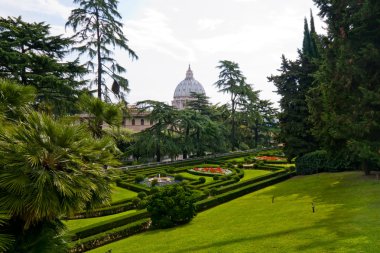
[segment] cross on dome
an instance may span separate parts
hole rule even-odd
[[[189,63],[189,67],[186,73],[186,79],[193,79],[193,73],[191,69],[190,65]]]

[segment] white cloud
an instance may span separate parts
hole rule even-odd
[[[199,27],[200,30],[207,30],[211,31],[216,29],[216,27],[224,22],[222,19],[217,19],[205,18],[201,18],[203,19],[199,19],[197,23]]]
[[[195,56],[193,50],[189,47],[175,35],[172,29],[169,25],[171,21],[167,16],[162,13],[152,9],[148,9],[144,12],[144,16],[140,19],[136,20],[131,20],[126,22],[126,34],[130,42],[131,48],[133,48],[137,51],[150,50],[155,50],[170,56],[176,59],[179,59],[191,61],[195,61]]]
[[[38,0],[34,1],[26,0],[0,0],[0,4],[2,8],[1,14],[4,15],[3,12],[7,13],[10,8],[12,10],[16,9],[20,16],[23,12],[32,12],[46,14],[54,16],[54,15],[58,15],[65,20],[70,14],[71,8],[60,3],[59,0]],[[15,12],[11,11],[9,12]]]

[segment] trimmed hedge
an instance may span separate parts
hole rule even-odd
[[[253,192],[283,181],[295,175],[295,174],[296,173],[292,172],[291,173],[287,173],[276,177],[275,178],[271,178],[261,182],[245,186],[232,191],[227,192],[216,196],[212,198],[210,198],[200,201],[196,203],[197,211],[203,211],[213,207],[224,203],[234,199]]]
[[[253,184],[258,182],[267,180],[268,179],[276,177],[286,173],[285,171],[281,171],[270,174],[254,178],[241,182],[230,185],[225,186],[218,189],[217,190],[217,194],[220,194],[237,189],[243,187],[247,185]]]
[[[130,183],[123,181],[115,183],[117,186],[123,188],[133,191],[137,192],[141,192],[142,191],[147,193],[148,195],[150,191],[150,189],[141,185],[137,185],[137,184]]]
[[[70,250],[68,251],[74,253],[78,252],[82,252],[90,250],[101,246],[118,240],[123,239],[132,235],[148,230],[150,226],[150,220],[151,219],[147,218],[119,227],[103,232],[69,244]]]
[[[344,155],[332,157],[331,158],[325,150],[318,150],[313,152],[306,154],[296,159],[296,168],[297,174],[302,175],[312,174],[322,172],[332,172],[343,171],[349,169],[351,162],[350,157]]]
[[[123,212],[134,209],[134,206],[130,199],[129,202],[102,208],[89,211],[81,212],[75,214],[71,217],[67,217],[68,220],[80,219],[87,218],[91,218],[104,216],[111,215]]]
[[[108,220],[90,225],[91,226],[88,226],[71,231],[72,235],[72,240],[74,241],[94,235],[101,233],[114,228],[123,226],[132,222],[134,222],[149,217],[149,213],[145,210],[141,210],[134,213],[112,219],[113,220]]]

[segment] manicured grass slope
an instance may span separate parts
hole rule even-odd
[[[309,176],[296,177],[287,181],[245,196],[201,213],[188,225],[166,230],[149,231],[99,248],[89,252],[99,252],[103,253],[112,248],[112,253],[123,252],[263,252],[267,253],[276,252],[379,252],[380,246],[380,182],[374,179],[365,178],[360,172],[350,172],[346,173],[324,174]],[[311,203],[315,202],[316,212],[312,214]],[[275,196],[275,201],[272,205],[272,196]]]
[[[136,212],[136,210],[131,210],[129,211],[128,211],[116,214],[93,218],[77,219],[65,221],[64,222],[67,227],[68,231],[71,231],[80,228],[92,225],[92,224],[102,222],[107,220],[111,220],[118,217],[124,216],[127,214]]]
[[[122,188],[115,185],[111,185],[112,193],[112,202],[120,201],[121,200],[136,197],[138,193]]]

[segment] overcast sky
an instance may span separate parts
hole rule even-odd
[[[303,20],[305,16],[309,19],[309,10],[313,9],[317,32],[323,33],[323,24],[317,15],[318,11],[311,0],[124,0],[120,0],[119,11],[123,18],[125,35],[129,40],[129,46],[140,56],[138,61],[130,61],[126,52],[118,51],[116,55],[118,60],[127,68],[126,76],[130,83],[131,91],[127,98],[128,102],[133,103],[141,100],[150,99],[171,103],[176,85],[185,78],[185,73],[190,63],[195,77],[203,86],[212,103],[227,103],[228,97],[218,92],[213,84],[217,81],[219,72],[216,68],[220,60],[229,60],[238,63],[243,73],[247,78],[248,83],[253,84],[254,89],[261,90],[261,98],[276,102],[279,98],[275,91],[273,84],[267,82],[267,77],[276,73],[280,65],[280,58],[282,54],[291,59],[297,57],[297,48],[301,48],[303,33]],[[0,13],[1,17],[21,15],[26,21],[44,21],[50,24],[54,33],[65,33],[64,25],[71,10],[75,7],[71,0],[0,0]]]

